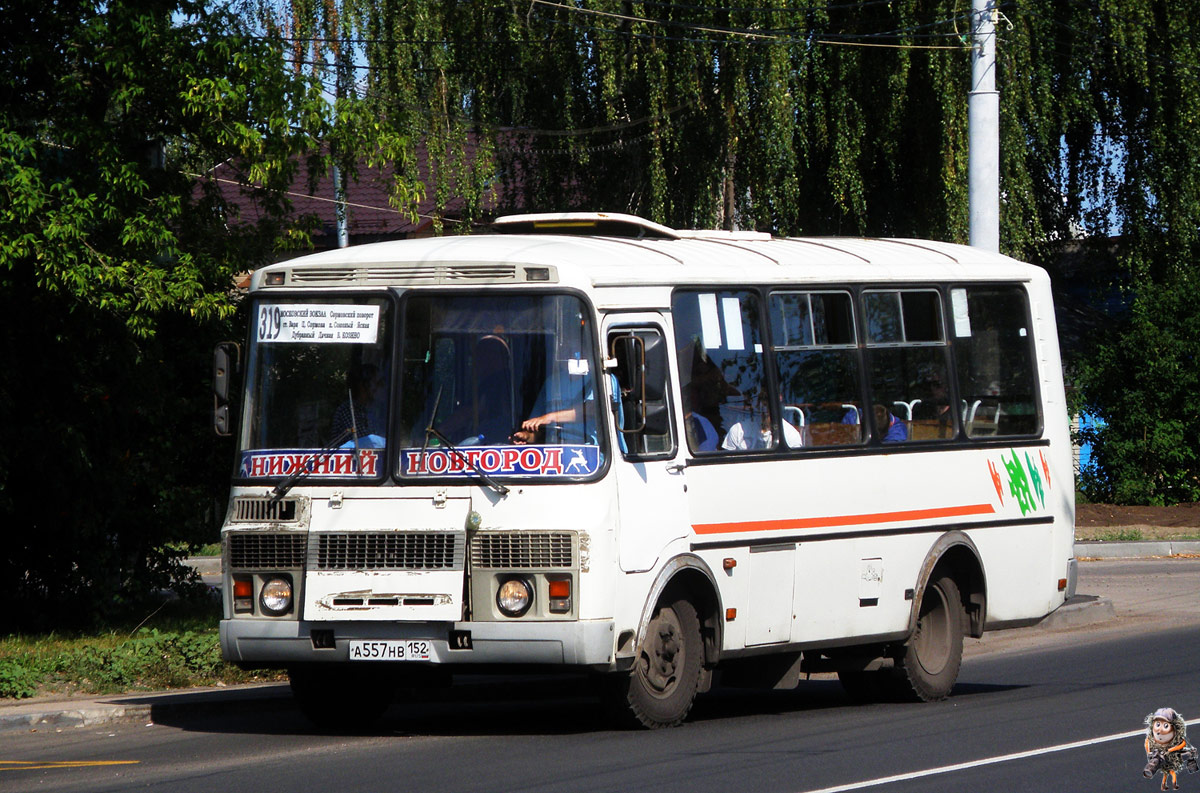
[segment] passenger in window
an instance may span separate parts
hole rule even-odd
[[[692,400],[690,404],[692,412],[706,419],[719,437],[723,431],[723,420],[720,409],[728,397],[741,396],[741,391],[726,380],[719,367],[707,354],[699,340],[694,340],[690,345],[690,351],[686,348],[680,351],[680,362],[691,360],[689,387],[692,391]]]
[[[582,411],[580,407],[568,407],[539,415],[526,420],[522,423],[520,428],[512,433],[509,440],[516,444],[524,444],[535,443],[548,426],[556,426],[563,427],[579,422]],[[590,387],[585,398],[585,402],[594,401],[594,395]]]
[[[557,427],[560,435],[576,436],[573,440],[583,440],[594,443],[594,439],[590,438],[582,425],[591,418],[594,407],[595,396],[590,377],[586,379],[579,403],[550,410],[546,410],[549,400],[547,395],[550,391],[552,374],[544,383],[533,407],[535,415],[523,421],[508,439],[511,443],[523,445],[544,441],[546,428]],[[586,368],[579,368],[576,377],[587,377]],[[567,390],[579,393],[579,387],[569,386]]]
[[[770,413],[767,409],[765,394],[761,391],[749,418],[733,424],[721,444],[723,450],[758,450],[775,448]],[[785,445],[790,448],[800,448],[803,444],[803,439],[799,430],[787,421],[781,421]]]
[[[904,423],[882,405],[875,405],[873,410],[876,435],[882,438],[882,443],[896,443],[908,440],[908,432]]]
[[[936,428],[936,437],[949,438],[953,431],[953,415],[950,402],[949,392],[943,372],[938,367],[930,366],[924,370],[921,383],[929,397],[913,407],[913,419]]]
[[[882,438],[883,443],[890,444],[904,443],[908,438],[908,429],[903,421],[896,419],[895,415],[881,404],[877,404],[872,412],[872,418],[875,422],[875,438]],[[858,423],[858,410],[848,410],[841,418],[841,423]]]
[[[512,388],[513,364],[508,342],[498,335],[482,336],[476,343],[472,357],[472,367],[469,388],[448,418],[437,427],[459,445],[468,446],[472,445],[501,444],[507,442],[514,427]]]
[[[695,412],[693,408],[698,402],[695,384],[693,383],[686,388],[684,396],[685,418],[684,423],[690,449],[696,452],[711,451],[716,449],[720,440],[720,436],[713,424],[706,417]]]
[[[908,430],[904,423],[882,405],[876,404],[873,408],[873,424],[876,437],[880,437],[885,444],[903,442],[908,440]],[[859,414],[857,410],[851,410],[843,414],[842,424],[856,425],[859,423]]]

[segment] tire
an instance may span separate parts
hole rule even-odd
[[[703,650],[696,608],[687,600],[681,597],[670,601],[664,601],[656,608],[637,653],[633,670],[627,675],[616,675],[607,694],[620,709],[643,727],[654,729],[677,726],[688,716],[698,691]]]
[[[318,728],[338,732],[353,732],[368,729],[379,719],[391,704],[395,690],[383,669],[353,669],[336,664],[289,667],[288,674],[293,695],[302,713]]]
[[[897,693],[910,700],[935,701],[946,698],[953,688],[961,666],[964,630],[966,617],[959,590],[953,578],[943,576],[928,584],[923,595],[915,630],[906,644],[904,655],[897,661],[895,681],[899,684]]]

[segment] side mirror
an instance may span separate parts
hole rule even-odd
[[[641,433],[645,427],[645,344],[642,338],[631,334],[610,338],[610,356],[617,361],[616,373],[617,383],[621,390],[620,400],[625,404],[625,426],[620,429],[625,433]]]
[[[239,346],[232,342],[222,342],[215,346],[213,360],[213,384],[214,404],[213,421],[214,431],[221,436],[228,436],[232,434],[232,417],[229,403],[232,389],[233,376],[236,371],[239,360]]]
[[[610,357],[616,361],[616,377],[621,390],[620,398],[623,404],[624,422],[620,432],[630,435],[638,434],[656,436],[670,433],[670,413],[667,401],[668,360],[666,342],[660,333],[647,330],[635,330],[629,333],[610,337]]]

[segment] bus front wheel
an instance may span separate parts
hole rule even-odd
[[[915,629],[905,647],[904,655],[897,661],[897,673],[906,695],[924,701],[934,701],[946,698],[954,686],[962,661],[963,639],[966,617],[958,586],[950,576],[942,576],[929,584],[924,592]]]
[[[702,645],[698,615],[694,606],[685,597],[659,603],[649,624],[637,654],[633,670],[627,675],[619,675],[614,681],[615,690],[611,693],[638,723],[650,729],[676,726],[686,718],[697,695],[702,664]]]

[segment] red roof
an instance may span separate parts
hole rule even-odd
[[[417,222],[412,222],[408,214],[394,208],[388,199],[395,171],[392,167],[372,168],[360,163],[357,178],[346,179],[347,228],[352,243],[433,235],[434,205],[427,164],[428,160],[424,147],[418,146],[418,178],[427,186],[418,208]],[[300,165],[287,196],[291,206],[291,216],[296,219],[307,216],[316,217],[317,227],[313,233],[313,247],[319,250],[337,246],[335,190],[331,173],[321,174],[310,193],[306,168]],[[207,176],[217,181],[218,187],[231,211],[231,222],[253,222],[263,215],[263,208],[252,187],[243,180],[241,170],[229,161],[212,169]],[[441,215],[449,232],[461,216],[462,200],[456,196],[449,200]]]

